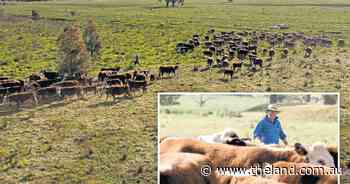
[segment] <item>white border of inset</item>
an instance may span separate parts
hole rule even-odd
[[[199,95],[204,94],[219,95],[238,94],[263,95],[304,95],[308,94],[319,95],[337,95],[337,108],[338,136],[337,144],[338,154],[338,168],[340,168],[340,116],[340,92],[158,92],[157,95],[157,184],[161,183],[160,182],[159,166],[160,164],[160,149],[159,144],[160,138],[159,134],[160,128],[159,124],[160,104],[160,95]],[[337,176],[338,182],[338,184],[340,184],[340,175]]]

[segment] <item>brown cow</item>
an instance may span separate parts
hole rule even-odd
[[[266,178],[254,176],[216,176],[218,184],[287,184],[285,183],[279,182],[273,179]]]
[[[166,153],[160,155],[159,176],[160,174],[160,184],[212,184],[217,183],[213,175],[205,176],[200,172],[203,165],[210,165],[210,161],[209,157],[200,154],[186,153]]]
[[[211,165],[212,165],[209,157],[204,155],[199,154],[187,153],[166,153],[160,155],[159,173],[160,179],[160,184],[224,184],[250,184],[254,183],[265,184],[284,184],[274,180],[260,177],[250,176],[229,176],[221,175],[216,171],[212,169]]]
[[[207,155],[211,158],[213,165],[217,167],[228,166],[233,167],[248,168],[254,164],[273,163],[279,161],[301,162],[305,162],[309,156],[312,156],[309,161],[313,162],[317,161],[318,157],[312,152],[309,153],[303,145],[297,143],[293,150],[289,149],[271,149],[266,147],[242,146],[235,146],[223,144],[215,144],[207,143],[193,139],[187,138],[168,138],[163,141],[160,145],[160,153],[173,152],[179,152],[196,153],[200,154]]]

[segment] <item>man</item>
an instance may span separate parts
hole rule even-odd
[[[257,138],[263,143],[266,144],[279,144],[279,139],[281,139],[285,145],[288,145],[287,138],[287,137],[282,128],[279,119],[277,115],[280,111],[278,110],[277,106],[270,104],[267,109],[266,111],[266,115],[257,125],[254,131],[254,139]]]

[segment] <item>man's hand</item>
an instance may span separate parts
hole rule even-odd
[[[282,140],[285,145],[288,145],[288,143],[286,139],[284,139]]]

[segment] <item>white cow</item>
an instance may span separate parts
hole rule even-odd
[[[220,143],[225,144],[231,141],[235,138],[238,138],[238,136],[233,129],[228,128],[221,132],[209,135],[199,136],[197,138],[202,141],[209,143]]]

